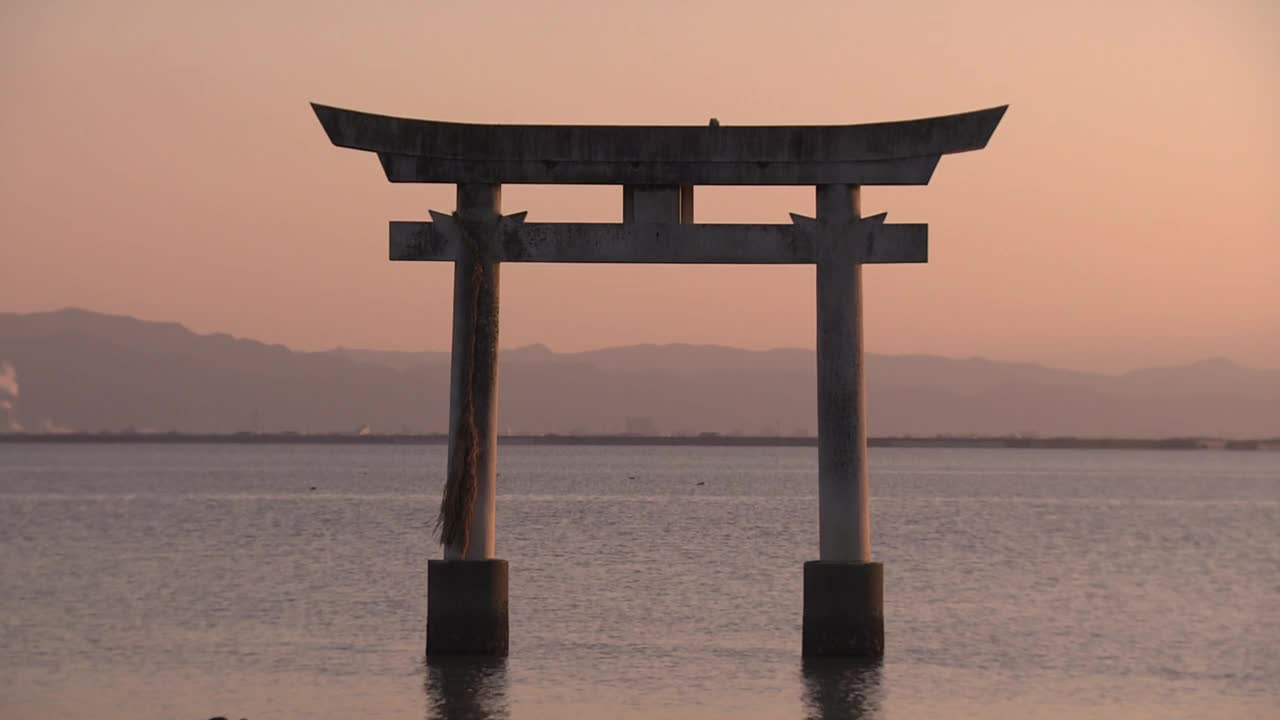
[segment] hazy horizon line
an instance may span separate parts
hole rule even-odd
[[[296,353],[362,352],[408,354],[449,354],[450,348],[391,349],[351,346],[339,344],[311,349],[297,347],[284,343],[217,330],[202,332],[192,327],[187,321],[147,318],[130,314],[97,310],[71,305],[64,305],[54,309],[23,311],[14,310],[0,311],[0,315],[50,315],[69,312],[128,319],[144,323],[177,325],[193,335],[206,337],[223,336],[274,347],[281,347]],[[1225,362],[1248,370],[1280,371],[1280,367],[1250,365],[1225,355],[1207,355],[1190,362],[1141,365],[1122,370],[1102,370],[1053,364],[1043,361],[1019,359],[1002,359],[984,355],[955,356],[932,352],[885,352],[869,349],[866,354],[890,357],[926,357],[960,361],[981,361],[1011,365],[1027,365],[1050,369],[1106,376],[1120,376],[1140,370],[1188,367],[1218,362]],[[644,347],[675,347],[724,349],[750,353],[764,353],[793,351],[815,353],[817,348],[796,346],[747,347],[717,343],[693,343],[682,341],[667,341],[648,340],[624,344],[593,347],[577,350],[558,350],[541,341],[519,345],[499,345],[499,351],[516,351],[542,347],[554,355],[572,355]]]

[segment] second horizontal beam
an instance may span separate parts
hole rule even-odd
[[[817,261],[814,237],[791,224],[685,224],[663,223],[616,224],[592,223],[518,223],[500,232],[496,250],[499,262],[703,264],[811,264]],[[873,234],[850,237],[850,241],[862,244],[855,256],[862,263],[927,263],[927,224],[883,224]],[[451,261],[458,258],[458,243],[454,234],[437,227],[437,223],[418,221],[393,221],[390,225],[390,259],[394,261]]]

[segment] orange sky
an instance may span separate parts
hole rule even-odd
[[[311,100],[369,111],[456,121],[703,124],[714,115],[723,124],[850,123],[946,114],[1007,103],[1012,106],[987,150],[944,158],[930,187],[864,190],[864,212],[888,211],[891,222],[930,222],[930,264],[866,269],[868,350],[982,356],[1111,370],[1224,355],[1251,365],[1280,366],[1280,2],[664,2],[239,2],[6,0],[0,14],[0,311],[34,311],[71,305],[164,320],[311,349],[341,345],[399,349],[448,348],[452,274],[446,265],[387,262],[387,222],[452,208],[452,187],[389,185],[371,155],[331,147],[306,103]],[[503,277],[503,346],[543,342],[561,351],[640,342],[699,342],[760,348],[814,344],[813,268],[507,265]],[[510,186],[503,195],[506,211],[530,210],[530,220],[620,220],[620,188]],[[788,211],[813,212],[812,189],[700,189],[699,221],[786,222]]]

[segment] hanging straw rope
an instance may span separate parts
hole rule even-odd
[[[477,490],[478,449],[479,441],[475,420],[475,406],[473,391],[476,379],[477,333],[471,334],[471,346],[467,354],[468,364],[464,371],[461,412],[457,427],[453,428],[454,440],[449,465],[449,472],[434,530],[441,543],[447,548],[454,548],[464,557],[470,542],[470,530]],[[464,233],[473,248],[472,298],[471,320],[478,322],[481,285],[485,281],[483,266],[476,243],[469,233]]]

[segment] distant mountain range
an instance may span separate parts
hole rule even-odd
[[[448,413],[448,352],[418,353],[341,349],[305,353],[222,334],[198,335],[182,326],[70,309],[47,313],[0,314],[0,429],[114,431],[126,429],[195,432],[352,432],[366,426],[375,432],[444,432]],[[867,359],[869,431],[875,435],[998,435],[1168,437],[1174,436],[1269,437],[1280,435],[1280,370],[1247,368],[1223,359],[1109,375],[974,358],[870,354]],[[799,349],[751,351],[719,346],[642,345],[563,354],[537,345],[502,351],[499,420],[503,433],[617,433],[627,431],[691,434],[702,432],[790,435],[816,432],[815,353]]]

